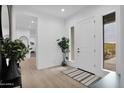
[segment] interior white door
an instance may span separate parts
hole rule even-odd
[[[94,57],[94,51],[95,53],[94,46],[94,36],[95,38],[94,33],[94,23],[95,25],[94,17],[90,17],[92,18],[88,18],[79,22],[75,25],[75,52],[76,56],[75,54],[76,59],[75,57],[76,66],[83,69],[87,71],[94,72],[93,65],[95,60]]]

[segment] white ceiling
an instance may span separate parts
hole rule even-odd
[[[16,7],[19,7],[17,8],[24,9],[29,9],[33,11],[33,10],[39,12],[46,13],[50,15],[62,18],[66,18],[74,14],[80,10],[81,9],[87,6],[88,5],[21,5]],[[63,12],[61,12],[61,9],[65,9],[65,11]]]
[[[73,15],[81,9],[87,6],[83,5],[16,5],[17,10],[20,11],[17,9],[21,9],[23,11],[27,9],[28,10],[34,11],[37,12],[45,13],[56,17],[63,18],[67,18],[72,15]],[[19,29],[31,30],[31,34],[33,35],[36,34],[32,31],[35,31],[37,27],[37,18],[32,16],[28,16],[23,14],[18,14],[20,15],[16,15],[16,28]],[[7,14],[8,16],[7,12],[8,13],[6,9],[6,6],[4,6],[3,15],[2,13],[3,17],[3,25],[6,27],[8,27],[8,18]],[[63,12],[61,12],[61,9],[65,9],[65,11]],[[33,19],[34,23],[32,25],[32,21]]]

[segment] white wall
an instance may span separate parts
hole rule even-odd
[[[121,34],[120,39],[121,46],[120,47],[121,51],[120,55],[121,59],[120,57],[121,61],[120,59],[121,65],[120,63],[121,67],[120,71],[121,73],[121,82],[120,80],[121,84],[121,88],[122,86],[124,89],[124,6],[120,6],[120,26],[119,24],[121,33],[119,34]]]
[[[9,28],[8,27],[4,27],[2,28],[3,32],[3,36],[5,39],[5,36],[9,36]]]
[[[106,73],[106,71],[103,71],[102,67],[103,63],[103,27],[102,16],[112,12],[115,11],[116,11],[116,12],[118,16],[118,10],[119,12],[118,7],[120,6],[90,6],[88,7],[87,7],[81,10],[71,17],[66,20],[66,35],[69,36],[69,28],[74,25],[76,25],[77,22],[83,19],[94,16],[96,23],[96,31],[95,29],[94,34],[96,34],[96,41],[93,42],[97,45],[96,46],[97,52],[95,60],[97,61],[93,62],[93,64],[96,66],[92,66],[91,70],[92,69],[95,69],[95,74],[99,75],[100,76],[104,76]],[[119,38],[117,38],[117,61],[116,59],[117,65],[117,72],[120,73],[119,67],[120,69],[119,60],[120,62],[119,55],[120,55],[119,52],[118,41],[119,43]],[[76,62],[72,63],[71,61],[69,64],[73,66],[77,65],[76,64]],[[118,24],[118,17],[117,15],[116,21]],[[79,65],[84,65],[82,61],[82,64]],[[116,34],[119,35],[119,32]],[[89,64],[91,64],[92,60],[91,61]],[[89,68],[88,66],[87,68]]]
[[[15,8],[16,14],[21,14],[22,16],[22,14],[30,16],[33,16],[38,18],[38,22],[37,37],[37,47],[36,52],[37,50],[36,58],[37,64],[36,64],[38,69],[42,69],[53,66],[60,65],[62,60],[62,55],[60,49],[57,45],[56,39],[57,41],[57,39],[62,37],[64,33],[65,29],[65,27],[64,20],[60,19],[56,17],[53,17],[53,16],[42,13],[37,12],[29,9],[24,9],[23,7],[19,8],[19,6],[14,6]]]
[[[42,18],[37,21],[39,21],[38,26],[39,26],[38,29],[38,68],[43,68],[59,65],[61,65],[62,57],[62,55],[60,49],[57,45],[57,41],[56,41],[57,39],[62,37],[64,35],[62,35],[65,30],[64,28],[65,28],[63,21],[63,20],[58,19],[50,16],[43,16]]]

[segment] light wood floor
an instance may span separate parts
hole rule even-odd
[[[115,71],[116,71],[116,62],[115,64],[116,58],[115,57],[108,60],[105,60],[104,63],[104,68],[108,70]]]
[[[70,67],[64,67],[60,66],[52,67],[47,69],[41,70],[37,70],[35,64],[35,58],[30,58],[32,59],[29,59],[21,63],[22,79],[22,87],[25,88],[85,88],[87,87],[83,85],[67,76],[62,73],[61,71],[68,69]]]

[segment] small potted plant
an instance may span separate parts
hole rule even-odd
[[[66,66],[67,64],[67,58],[68,60],[67,54],[69,51],[69,39],[65,37],[61,37],[63,38],[57,40],[57,42],[59,46],[60,47],[63,54],[63,57],[62,66]]]
[[[26,55],[29,51],[30,50],[29,45],[27,48],[25,45],[21,40],[17,39],[13,41],[9,40],[11,39],[5,38],[7,39],[3,39],[0,47],[0,51],[1,55],[3,55],[5,59],[7,59],[9,64],[8,65],[6,69],[6,71],[4,75],[5,75],[4,78],[4,80],[10,80],[20,77],[20,72],[17,66],[17,62],[21,62],[23,59],[24,61],[24,59]]]

